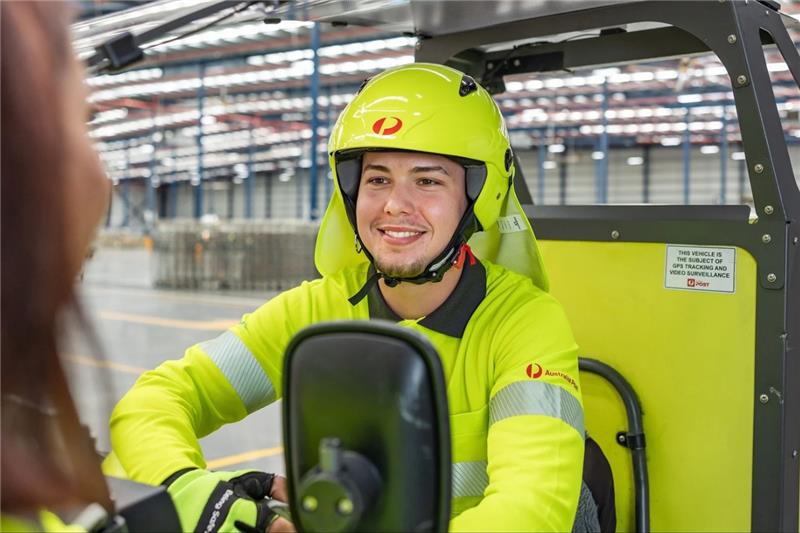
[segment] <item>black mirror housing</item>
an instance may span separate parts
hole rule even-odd
[[[284,443],[291,515],[298,531],[446,531],[449,523],[451,488],[451,457],[449,419],[444,374],[437,352],[428,340],[418,332],[383,321],[342,321],[316,324],[298,332],[287,349],[284,365],[283,413]]]

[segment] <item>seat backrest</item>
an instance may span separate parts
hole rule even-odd
[[[599,529],[602,533],[612,532],[616,531],[616,513],[614,483],[613,475],[611,467],[601,448],[593,438],[587,436],[585,443],[585,449],[583,469],[583,483],[590,493],[597,510]]]
[[[578,507],[572,533],[614,533],[616,526],[616,513],[615,509],[613,476],[611,468],[600,447],[591,437],[586,436],[582,484]]]

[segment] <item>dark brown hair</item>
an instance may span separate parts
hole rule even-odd
[[[60,2],[1,2],[0,7],[0,44],[1,164],[1,289],[0,314],[2,337],[0,349],[2,400],[2,480],[0,504],[4,512],[28,512],[43,508],[57,510],[95,501],[110,509],[109,497],[99,467],[98,458],[78,418],[58,354],[58,317],[72,305],[74,274],[67,267],[71,262],[66,236],[65,183],[70,154],[61,145],[67,130],[64,99],[61,88],[73,60],[69,32],[68,4]]]

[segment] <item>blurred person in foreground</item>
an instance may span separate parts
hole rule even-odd
[[[81,318],[73,288],[94,232],[106,208],[110,185],[87,135],[88,109],[80,65],[72,51],[69,32],[70,10],[67,2],[4,2],[0,2],[2,73],[2,192],[2,429],[0,437],[2,460],[1,531],[85,531],[101,525],[114,510],[93,444],[79,420],[59,355],[64,314],[73,310]],[[257,481],[273,477],[259,473],[244,477],[241,486],[231,479],[225,483],[237,489],[232,501],[256,514],[256,501],[267,495]],[[286,521],[273,524],[273,528],[290,527]]]
[[[109,184],[89,140],[85,124],[88,111],[81,70],[72,50],[69,35],[69,11],[67,3],[1,2],[0,6],[1,38],[2,174],[2,429],[0,436],[2,452],[2,530],[59,529],[66,527],[52,511],[71,515],[96,503],[110,513],[112,508],[96,453],[86,431],[81,427],[58,353],[64,313],[77,310],[73,286],[96,227],[106,208]]]
[[[220,474],[207,472],[198,439],[281,398],[283,359],[288,342],[301,328],[320,321],[351,319],[385,319],[416,330],[430,339],[440,355],[446,375],[452,441],[453,491],[451,531],[566,531],[572,528],[581,489],[584,431],[576,344],[561,306],[548,292],[547,278],[533,232],[514,192],[514,160],[501,112],[487,91],[462,72],[440,65],[418,63],[390,69],[366,81],[332,129],[328,149],[336,187],[318,234],[315,261],[322,277],[276,296],[219,337],[189,348],[181,360],[169,361],[143,375],[112,412],[111,437],[119,467],[137,481],[169,484],[185,529],[205,530],[211,509],[222,509],[225,517],[236,513],[220,493],[211,492]]]

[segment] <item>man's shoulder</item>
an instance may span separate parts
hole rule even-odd
[[[245,329],[252,328],[254,323],[259,324],[276,320],[293,322],[301,325],[325,316],[327,319],[344,318],[351,306],[347,299],[360,288],[358,279],[362,283],[367,268],[349,267],[336,273],[311,280],[305,281],[276,295],[267,301],[255,311],[245,316],[241,324]]]
[[[537,297],[546,296],[546,292],[537,287],[529,277],[489,261],[482,261],[486,271],[486,286],[487,296],[508,292],[516,294],[525,300]]]
[[[311,297],[320,297],[324,295],[334,297],[343,296],[345,300],[358,290],[365,281],[368,264],[345,267],[344,268],[332,274],[323,276],[313,280],[305,281],[300,285],[283,294],[296,293],[300,293],[305,294]]]
[[[484,262],[487,270],[487,294],[476,315],[477,319],[473,327],[494,331],[501,331],[501,337],[509,335],[515,338],[533,340],[542,338],[544,330],[549,335],[554,335],[568,339],[573,343],[568,319],[564,308],[554,296],[535,285],[529,277],[495,264]]]
[[[503,266],[486,261],[482,261],[486,269],[486,295],[482,307],[492,315],[498,318],[502,316],[508,318],[513,315],[520,314],[526,315],[544,312],[549,312],[554,308],[561,310],[561,304],[548,292],[535,285],[529,277],[511,270]]]

